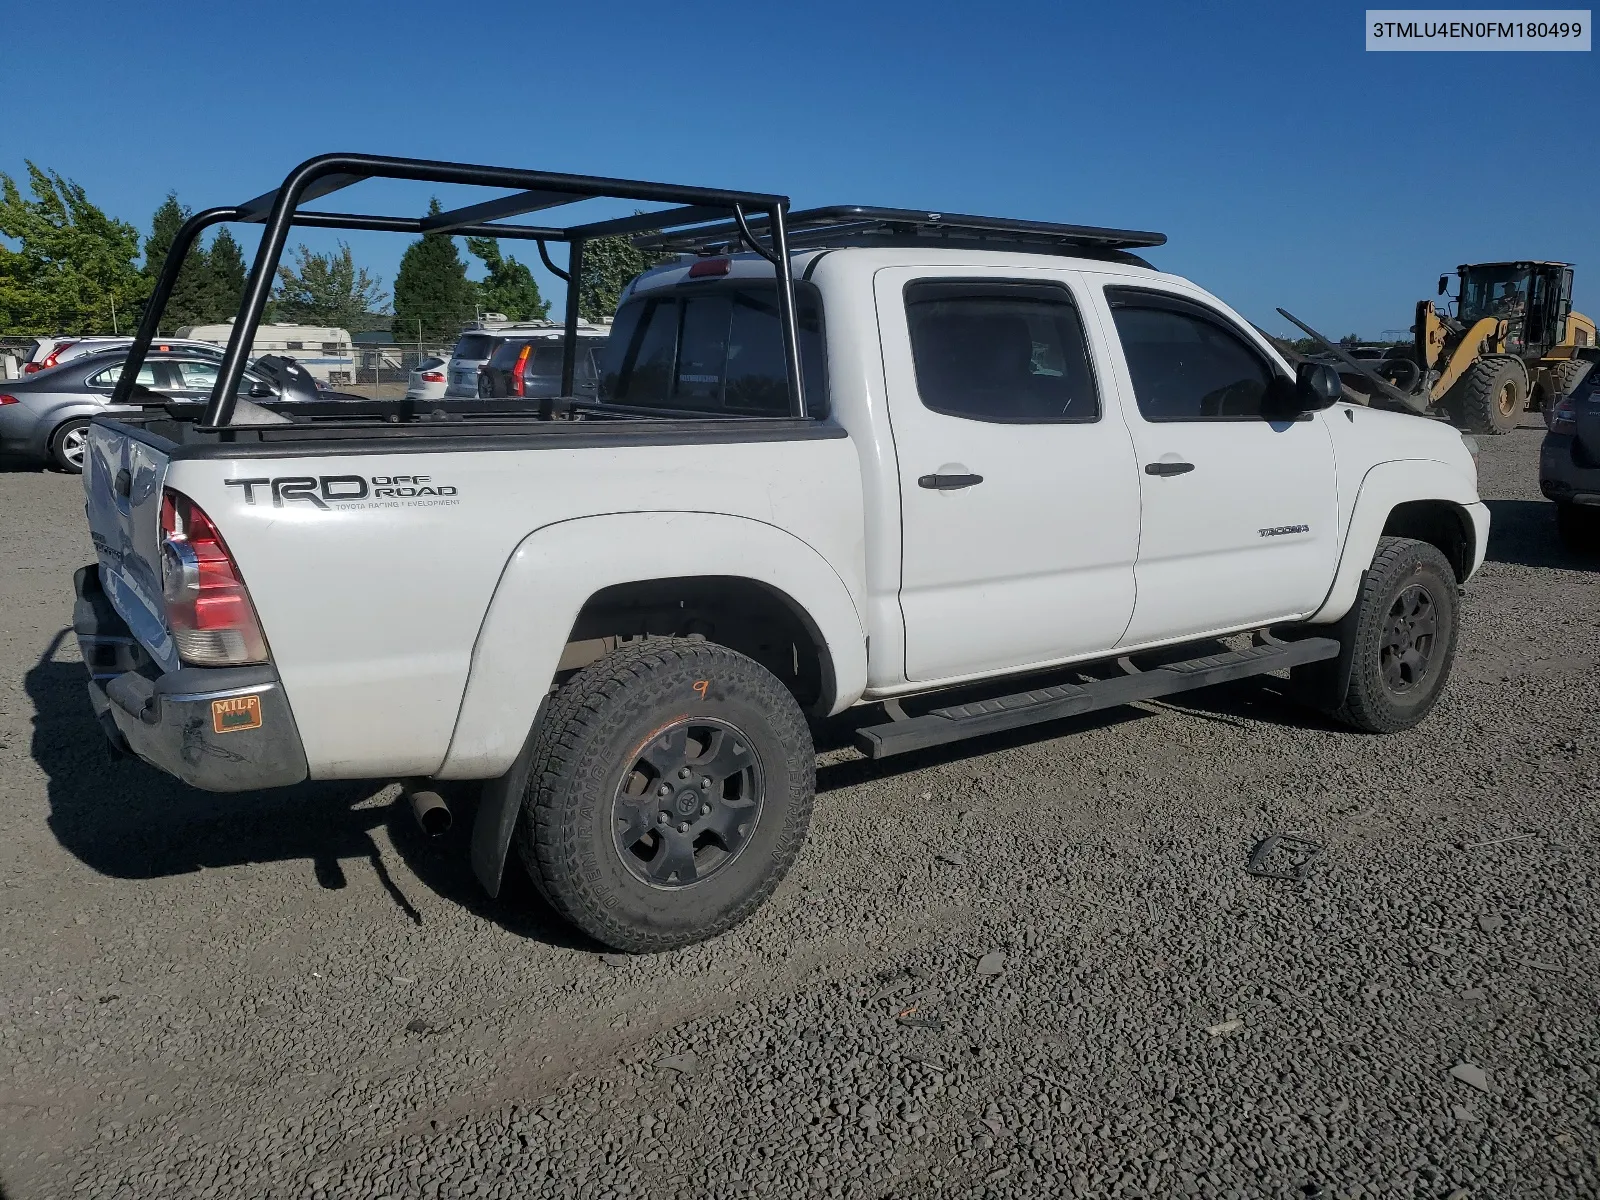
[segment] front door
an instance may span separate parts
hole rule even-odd
[[[976,270],[939,274],[927,268],[886,268],[875,279],[902,509],[901,600],[909,681],[932,681],[1086,656],[1114,648],[1133,610],[1133,569],[1138,537],[1138,484],[1132,444],[1117,405],[1105,398],[1108,357],[1086,333],[1080,282],[1071,272]]]
[[[1103,294],[1122,355],[1117,371],[1140,468],[1142,527],[1136,572],[1138,601],[1122,643],[1127,646],[1181,639],[1307,615],[1321,605],[1333,580],[1339,549],[1335,462],[1324,412],[1289,420],[1271,417],[1267,391],[1282,370],[1230,316],[1191,297],[1154,289],[1111,286]]]

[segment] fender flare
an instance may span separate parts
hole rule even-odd
[[[546,526],[528,535],[509,557],[490,601],[473,649],[470,670],[448,751],[437,779],[490,779],[510,768],[528,735],[578,615],[590,597],[605,587],[649,580],[690,576],[726,576],[750,579],[783,594],[818,634],[834,685],[829,714],[851,705],[866,687],[866,635],[856,601],[835,569],[811,546],[778,527],[751,518],[700,512],[641,512],[583,517]],[[693,546],[692,560],[683,552]]]
[[[531,773],[534,736],[562,650],[585,602],[604,587],[656,578],[683,577],[681,546],[695,546],[696,574],[741,577],[761,582],[786,596],[820,638],[835,687],[829,712],[837,712],[857,700],[866,685],[866,638],[857,605],[839,575],[816,550],[787,532],[754,519],[717,514],[654,512],[585,517],[545,527],[527,536],[508,559],[489,605],[474,648],[468,682],[440,778],[486,778],[471,833],[472,870],[491,897],[498,896],[522,798]],[[595,555],[595,544],[628,551]]]
[[[1334,624],[1347,614],[1355,602],[1389,516],[1397,505],[1417,501],[1444,501],[1460,508],[1470,527],[1473,540],[1468,578],[1482,563],[1487,541],[1489,513],[1476,494],[1475,485],[1456,467],[1433,459],[1390,460],[1371,467],[1363,478],[1354,502],[1333,583],[1321,606],[1306,621],[1311,624]]]

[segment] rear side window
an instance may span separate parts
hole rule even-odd
[[[87,380],[88,386],[110,389],[115,387],[122,373],[123,364],[119,363],[95,374]],[[155,389],[157,385],[153,365],[147,361],[140,368],[136,381],[139,386]]]
[[[1224,318],[1195,303],[1138,289],[1106,289],[1141,415],[1152,422],[1265,419],[1269,408],[1269,396],[1276,373],[1263,356],[1228,326]]]
[[[912,283],[905,288],[906,310],[919,396],[927,409],[954,417],[994,423],[1079,423],[1099,420],[1100,407],[1081,321],[1068,289],[1059,284],[980,280],[943,280]]]
[[[494,349],[496,339],[486,335],[466,335],[460,338],[454,351],[454,357],[458,359],[479,361],[489,359]]]
[[[731,416],[787,416],[789,407],[775,288],[771,285],[711,288],[691,286],[674,291],[650,294],[622,305],[600,358],[602,400],[619,405]],[[796,286],[802,370],[809,413],[818,417],[827,413],[826,363],[823,348],[820,304],[814,289]]]

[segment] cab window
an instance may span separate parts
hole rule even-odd
[[[1266,358],[1229,327],[1225,318],[1202,305],[1183,298],[1131,288],[1108,288],[1106,292],[1141,416],[1152,422],[1266,419],[1276,373]]]
[[[118,363],[95,374],[86,381],[92,387],[110,389],[115,387],[122,375],[123,363]],[[157,387],[153,364],[147,362],[141,366],[136,379],[137,385],[153,389]]]

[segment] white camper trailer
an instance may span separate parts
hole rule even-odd
[[[341,328],[272,323],[262,323],[258,328],[250,352],[251,359],[270,354],[279,354],[295,359],[315,378],[332,386],[355,382],[355,357],[350,332]],[[231,335],[233,323],[231,319],[227,323],[182,328],[176,332],[179,337],[225,345]]]

